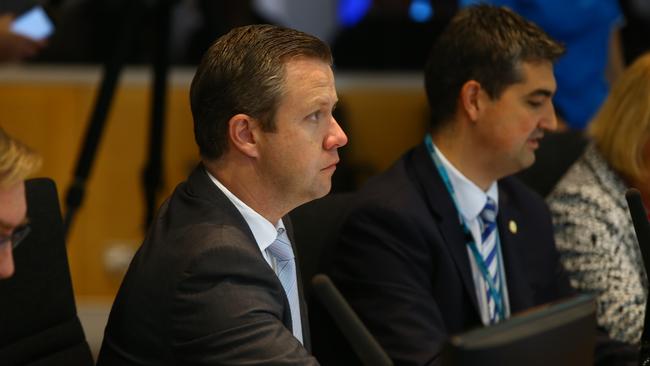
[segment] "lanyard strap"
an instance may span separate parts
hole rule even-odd
[[[505,313],[502,295],[502,291],[497,288],[492,278],[489,274],[487,267],[468,226],[460,211],[456,198],[455,192],[452,185],[448,174],[435,150],[431,135],[427,134],[425,137],[425,143],[431,158],[450,196],[458,214],[460,224],[465,237],[470,238],[467,244],[471,251],[478,267],[492,297],[495,302],[496,311],[499,315],[499,319],[505,319]],[[500,242],[498,230],[496,230],[495,235],[498,257],[496,260],[500,260],[501,253],[500,250]],[[502,272],[500,268],[498,275],[501,277]],[[504,284],[503,279],[500,283]]]

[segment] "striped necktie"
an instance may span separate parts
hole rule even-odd
[[[479,215],[479,220],[481,224],[481,239],[482,241],[480,249],[483,260],[488,273],[495,287],[495,292],[501,294],[501,286],[499,272],[499,267],[498,248],[496,244],[496,237],[497,233],[496,226],[497,206],[493,199],[489,197],[483,209]],[[501,320],[499,312],[497,310],[495,299],[492,295],[486,280],[486,297],[488,305],[490,324],[494,324]]]
[[[284,228],[279,228],[277,236],[275,240],[267,249],[271,255],[275,258],[276,264],[274,269],[283,287],[290,306],[293,332],[294,336],[303,344],[301,320],[297,281],[294,254],[288,237]]]

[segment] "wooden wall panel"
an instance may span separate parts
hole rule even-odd
[[[141,178],[147,146],[149,118],[149,73],[145,70],[129,70],[123,76],[110,113],[95,163],[87,187],[86,198],[74,221],[68,242],[70,263],[75,292],[79,297],[112,300],[124,272],[108,270],[105,265],[107,254],[126,255],[138,247],[143,237],[143,206]],[[56,181],[62,202],[71,179],[94,100],[100,74],[98,69],[18,68],[0,68],[0,126],[38,151],[44,156],[44,166],[37,175],[51,177]],[[360,179],[386,168],[405,150],[420,141],[426,128],[426,103],[418,75],[409,75],[396,79],[373,76],[337,75],[340,102],[345,114],[344,120],[350,140],[346,156],[353,165],[366,167]],[[179,70],[171,74],[164,147],[164,187],[160,195],[160,203],[198,162],[198,153],[194,143],[188,93],[193,70]]]

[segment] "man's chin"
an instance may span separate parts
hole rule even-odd
[[[299,205],[301,205],[315,200],[321,198],[325,196],[330,192],[331,188],[331,182],[326,183],[328,184],[323,184],[322,186],[318,187],[312,187],[313,189],[306,192],[302,201]]]
[[[331,189],[331,182],[326,182],[328,183],[324,185],[314,192],[314,198],[312,199],[318,199],[323,197],[330,193]]]
[[[516,173],[523,170],[527,169],[534,165],[534,164],[536,160],[536,156],[534,152],[531,152],[525,156],[524,155],[520,161],[520,167],[519,171],[515,172]]]

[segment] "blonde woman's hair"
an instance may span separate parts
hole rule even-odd
[[[588,133],[594,140],[600,152],[614,169],[625,177],[634,181],[647,181],[650,177],[650,162],[644,158],[643,150],[650,137],[650,53],[646,53],[629,66],[613,86],[608,97],[591,123],[588,129]]]
[[[38,154],[21,142],[14,139],[0,128],[0,188],[7,187],[17,183],[25,179],[39,168],[41,164],[41,158]]]

